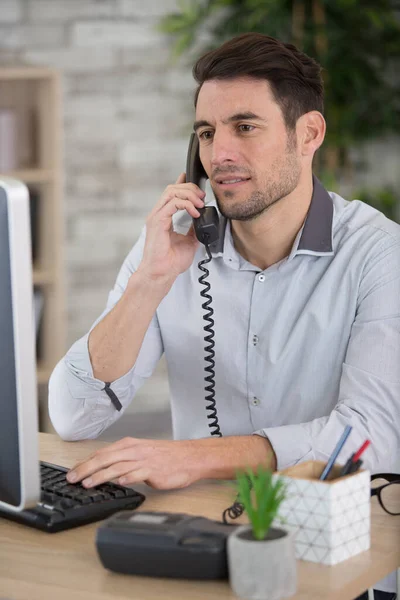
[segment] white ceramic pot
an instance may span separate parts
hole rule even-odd
[[[236,529],[228,538],[228,563],[230,584],[235,594],[248,600],[278,600],[292,595],[296,592],[297,578],[294,538],[295,533],[276,528],[271,528],[266,539],[261,541],[255,540],[250,526],[246,525]]]

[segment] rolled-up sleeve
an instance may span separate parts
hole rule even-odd
[[[87,334],[77,341],[55,367],[49,382],[49,412],[52,423],[58,434],[65,440],[74,440],[95,438],[120,417],[131,402],[137,391],[154,370],[163,353],[163,346],[157,316],[154,316],[147,331],[136,362],[128,372],[111,384],[107,394],[106,383],[94,377],[88,349],[88,340],[90,332],[117,303],[125,291],[129,278],[136,270],[142,256],[145,234],[145,230],[123,263],[113,289],[109,295],[106,308],[92,326]]]
[[[390,469],[400,457],[400,244],[399,238],[387,237],[371,259],[366,260],[360,282],[357,310],[342,369],[338,402],[331,414],[306,423],[261,429],[253,433],[268,438],[276,453],[278,470],[306,460],[327,460],[347,425],[351,425],[353,430],[346,444],[345,451],[338,458],[338,463],[344,463],[352,452],[359,448],[367,438],[372,443],[363,456],[364,466],[373,472]]]

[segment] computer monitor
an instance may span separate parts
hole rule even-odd
[[[6,178],[0,178],[0,508],[13,512],[17,512],[36,504],[40,496],[39,457],[38,446],[38,419],[33,296],[30,225],[29,212],[29,194],[25,185],[18,181]]]

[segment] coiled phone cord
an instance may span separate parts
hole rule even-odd
[[[205,398],[206,402],[210,402],[205,406],[208,412],[209,426],[211,431],[211,435],[215,436],[222,437],[218,421],[215,398],[215,363],[214,359],[215,355],[214,348],[215,344],[214,339],[215,334],[213,329],[214,325],[214,321],[212,317],[215,311],[211,308],[212,296],[208,293],[211,287],[209,283],[206,279],[209,275],[209,271],[204,265],[209,263],[212,259],[208,244],[205,244],[207,255],[208,257],[198,263],[198,268],[203,272],[198,281],[204,288],[199,294],[207,300],[201,305],[205,312],[202,319],[207,323],[203,328],[206,334],[203,341],[207,344],[204,348],[206,353],[204,361],[209,363],[204,370],[209,374],[205,377],[205,381],[209,384],[204,387],[207,394]]]
[[[207,416],[212,436],[223,437],[219,426],[215,398],[215,364],[214,339],[215,333],[213,329],[214,325],[214,321],[212,317],[214,312],[211,306],[212,297],[209,293],[211,287],[209,282],[206,280],[209,275],[209,271],[204,265],[209,263],[212,259],[208,244],[204,243],[207,257],[198,263],[198,267],[203,273],[198,280],[204,288],[199,294],[207,300],[201,305],[204,310],[203,319],[206,323],[203,329],[206,333],[204,340],[207,345],[203,348],[206,352],[205,361],[209,363],[204,370],[209,374],[204,378],[208,385],[204,386],[207,393],[205,400],[210,403],[205,407],[208,412]],[[223,523],[229,524],[227,518],[236,519],[242,515],[244,508],[243,504],[236,500],[233,505],[224,510],[223,515]]]

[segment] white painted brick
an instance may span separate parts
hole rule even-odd
[[[96,213],[109,214],[113,217],[118,210],[124,209],[121,200],[121,178],[118,172],[114,170],[104,171],[100,168],[91,172],[88,170],[72,173],[67,182],[65,192],[65,209],[67,216],[78,216],[83,213],[89,213],[94,210]]]
[[[107,119],[115,118],[118,110],[118,103],[115,98],[104,96],[100,94],[88,94],[78,96],[66,98],[64,102],[64,115],[78,119],[86,118],[84,117]]]
[[[91,326],[103,311],[106,306],[108,293],[114,284],[111,280],[108,282],[104,282],[101,287],[86,286],[77,288],[71,286],[68,291],[68,307],[67,312],[69,325],[67,329],[68,336],[67,347],[69,347],[78,339],[88,332]],[[102,280],[100,271],[97,279]]]
[[[87,140],[76,142],[67,135],[65,146],[64,156],[65,158],[65,164],[68,175],[75,175],[75,171],[78,169],[87,171],[96,168],[99,172],[106,173],[115,168],[117,153],[117,145],[110,142],[106,144],[97,144],[91,140]]]
[[[90,235],[86,232],[89,228],[86,215],[82,217],[76,227],[78,230],[72,246],[68,248],[66,255],[69,267],[72,268],[71,275],[72,280],[79,267],[86,265],[94,268],[111,261],[116,262],[119,257],[116,246],[112,243],[112,239],[108,241],[109,231],[104,232],[104,236],[98,229],[95,235]],[[94,228],[93,224],[90,229]]]
[[[180,164],[184,164],[186,159],[187,145],[187,140],[167,140],[157,143],[146,140],[133,141],[122,144],[119,156],[119,163],[123,169],[138,168],[143,168],[151,164],[156,167],[163,164],[168,166]]]
[[[139,24],[132,22],[109,20],[111,21],[94,21],[77,23],[72,27],[71,36],[71,41],[74,46],[83,47],[98,47],[108,46],[127,47],[132,46],[141,48],[146,47],[150,47],[154,44],[159,43],[161,34],[156,32],[152,24],[144,23]]]
[[[149,0],[145,1],[141,0],[117,0],[117,12],[123,16],[138,17],[160,17],[170,13],[179,11],[179,4],[177,0]]]
[[[141,212],[143,216],[143,224],[146,217],[151,211],[161,196],[165,188],[165,186],[151,187],[149,186],[145,188],[140,188],[133,186],[125,186],[122,191],[120,201],[120,205],[121,209],[135,209],[135,212]]]
[[[153,92],[135,93],[128,94],[126,90],[122,90],[118,105],[120,111],[124,111],[133,116],[147,115],[153,118],[160,117],[169,119],[180,114],[180,108],[176,104],[185,103],[185,99],[176,98],[172,95],[167,96],[157,91]]]
[[[168,144],[165,140],[148,140],[136,143],[128,142],[125,145],[121,144],[122,150],[120,156],[124,177],[128,178],[138,186],[143,188],[149,186],[160,185],[162,190],[167,185],[175,182],[180,173],[185,172],[187,147],[187,139],[180,141],[171,140]]]
[[[65,118],[65,136],[66,144],[76,144],[90,140],[92,144],[109,143],[114,143],[121,139],[121,133],[123,130],[123,125],[116,120],[111,118],[105,119],[99,119],[95,117],[89,118],[90,117],[80,118],[70,116]]]
[[[94,212],[98,213],[115,215],[119,207],[119,194],[112,195],[108,196],[80,195],[69,190],[66,192],[66,199],[65,214],[67,218],[69,217],[76,218],[80,213],[90,214]]]
[[[131,96],[123,95],[120,100],[119,116],[126,122],[125,133],[124,139],[128,140],[135,139],[153,139],[155,143],[166,137],[170,138],[172,135],[181,133],[182,124],[185,118],[189,129],[193,126],[194,112],[190,105],[185,97],[168,96],[159,94],[144,93]]]
[[[42,21],[60,21],[64,22],[83,17],[107,17],[114,16],[115,12],[115,4],[114,0],[28,0],[28,15],[30,20],[35,22]]]
[[[22,19],[23,15],[22,4],[20,0],[1,0],[0,11],[0,23],[15,23]]]
[[[162,91],[182,94],[187,94],[193,106],[194,92],[198,84],[194,80],[190,69],[176,68],[168,68],[168,76],[162,81]]]
[[[148,68],[157,69],[152,73],[161,72],[166,76],[168,76],[167,68],[169,70],[171,63],[171,56],[166,42],[161,35],[158,43],[153,44],[151,48],[148,47],[142,48],[122,47],[120,57],[121,65],[126,66],[137,66],[141,68]]]
[[[79,48],[64,48],[60,49],[55,49],[50,52],[46,50],[34,51],[27,50],[24,54],[24,58],[27,62],[40,65],[52,66],[67,72],[88,72],[102,70],[109,68],[115,67],[117,63],[117,56],[115,50],[110,48],[85,49]]]
[[[126,75],[116,66],[112,71],[93,72],[69,74],[68,78],[67,89],[68,96],[74,96],[82,94],[97,94],[117,97],[121,92],[124,86],[124,80],[126,79]]]
[[[144,92],[157,92],[161,87],[160,83],[161,79],[158,74],[153,75],[147,70],[130,72],[122,69],[120,65],[116,65],[113,71],[79,73],[70,74],[67,87],[69,95],[90,94],[98,94],[112,96],[119,98],[122,94],[133,95]],[[119,50],[112,49],[112,51],[119,53]]]
[[[74,228],[75,234],[74,245],[84,250],[84,262],[90,264],[92,259],[98,263],[104,261],[106,262],[115,261],[116,257],[115,242],[118,238],[122,238],[131,240],[131,248],[137,240],[143,226],[143,221],[132,217],[128,212],[120,212],[114,215],[106,214],[82,214],[77,218]]]
[[[64,39],[64,28],[60,25],[48,25],[33,27],[26,25],[17,25],[10,27],[0,26],[0,48],[15,49],[28,48],[53,47],[59,45],[63,45]],[[1,6],[0,13],[1,15]]]
[[[21,51],[15,50],[8,50],[2,49],[0,46],[0,65],[2,65],[9,66],[10,64],[17,65],[21,63],[22,62],[21,55]]]

